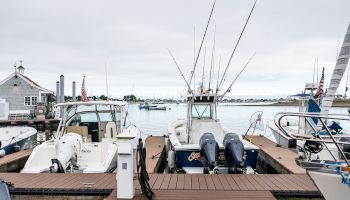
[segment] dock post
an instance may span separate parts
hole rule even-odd
[[[65,98],[64,93],[64,76],[63,73],[60,77],[60,103],[64,103],[65,101],[64,96]],[[63,109],[65,108],[61,107],[60,110],[60,117],[63,118],[64,111]]]
[[[76,99],[76,83],[74,80],[72,83],[72,101],[74,101],[75,103]]]
[[[135,137],[135,135],[130,133],[126,133],[124,134],[120,134],[117,136],[118,140],[118,144],[117,171],[116,180],[117,178],[117,198],[120,199],[131,199],[133,198],[135,194],[134,179],[134,161],[133,144],[133,140]]]

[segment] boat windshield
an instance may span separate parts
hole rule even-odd
[[[192,117],[195,118],[211,118],[211,113],[210,104],[195,104],[193,105],[192,106]]]
[[[120,120],[120,108],[117,108],[111,105],[78,105],[80,106],[75,106],[68,109],[67,114],[67,119],[69,119],[73,117],[75,115],[79,113],[84,113],[89,112],[95,115],[96,115],[96,111],[99,115],[100,121],[113,121],[113,115],[115,115],[116,119],[116,120]]]

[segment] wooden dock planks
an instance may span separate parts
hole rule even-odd
[[[146,168],[148,173],[157,173],[162,161],[161,157],[162,158],[165,152],[165,138],[162,136],[150,136],[145,139],[146,158]]]
[[[261,136],[247,136],[252,143],[259,147],[262,152],[267,156],[272,159],[273,165],[279,166],[282,169],[276,169],[277,171],[281,173],[286,171],[287,173],[296,174],[306,174],[306,170],[296,164],[295,159],[299,156],[294,152],[288,149],[280,147],[277,147],[275,143],[265,137]],[[277,168],[279,167],[275,167],[273,168]]]
[[[25,163],[29,157],[32,151],[32,149],[27,149],[29,150],[24,150],[14,153],[7,155],[2,158],[0,158],[0,172],[7,172],[15,170],[20,168],[24,166]]]
[[[252,174],[248,175],[242,174],[157,174],[150,174],[150,185],[153,190],[197,190],[210,191],[214,190],[221,191],[319,191],[307,174]],[[42,173],[38,174],[4,173],[0,173],[0,177],[9,182],[14,183],[14,188],[49,189],[103,189],[116,189],[116,174],[112,173],[71,174]],[[136,179],[135,184],[136,190],[140,189]]]

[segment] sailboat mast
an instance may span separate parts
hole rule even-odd
[[[331,107],[338,88],[345,71],[347,67],[350,55],[350,24],[349,24],[340,52],[337,59],[336,65],[334,69],[328,89],[326,94],[322,101],[322,105],[321,114],[325,114],[326,115],[328,114]]]

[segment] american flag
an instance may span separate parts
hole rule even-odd
[[[88,98],[86,94],[85,85],[85,76],[84,74],[83,79],[81,91],[81,98],[83,102],[88,102]]]
[[[322,74],[318,88],[318,89],[314,97],[317,98],[321,96],[324,92],[323,88],[324,90],[324,69],[323,67]]]

